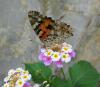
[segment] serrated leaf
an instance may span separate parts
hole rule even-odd
[[[25,64],[26,71],[27,69],[32,76],[33,81],[39,83],[44,82],[42,81],[48,80],[52,73],[51,69],[45,66],[44,64],[40,63],[36,63],[32,64]]]
[[[96,87],[98,81],[100,77],[99,73],[95,70],[97,69],[94,69],[92,65],[89,63],[85,61],[79,61],[79,62],[75,64],[70,68],[69,67],[69,72],[73,86],[74,87]]]

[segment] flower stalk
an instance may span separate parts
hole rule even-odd
[[[63,68],[61,68],[61,71],[64,79],[67,80],[64,72]]]

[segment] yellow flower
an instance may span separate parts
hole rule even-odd
[[[67,51],[69,48],[67,47],[63,47],[63,51]]]
[[[61,57],[61,60],[67,63],[71,61],[71,58],[69,54],[67,54],[63,53]]]
[[[60,51],[67,53],[72,51],[72,46],[70,44],[64,43],[62,45],[62,50]]]
[[[53,51],[52,50],[48,50],[43,54],[46,56],[50,57],[52,55]]]
[[[72,51],[72,49],[71,48],[66,46],[67,47],[62,47],[62,52],[63,52],[67,53]]]
[[[54,52],[52,56],[51,55],[52,61],[59,61],[60,60],[60,56],[59,52]]]
[[[21,68],[17,68],[16,71],[17,72],[23,72],[25,71]]]
[[[20,77],[25,81],[27,81],[31,79],[31,75],[29,74],[25,74]]]
[[[29,74],[29,72],[27,71],[23,71],[23,74]]]
[[[23,79],[19,79],[18,81],[17,79],[16,86],[17,87],[23,87],[23,86],[25,82]]]

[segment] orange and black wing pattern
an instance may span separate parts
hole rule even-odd
[[[66,37],[67,39],[68,37],[73,35],[72,31],[72,27],[71,29],[70,25],[68,25],[65,23],[55,20],[54,20],[50,17],[44,16],[41,14],[39,13],[41,12],[35,11],[29,11],[28,14],[29,20],[31,25],[37,36],[38,36],[45,46],[50,46],[52,44],[58,44],[66,41]]]

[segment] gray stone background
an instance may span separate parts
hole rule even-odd
[[[7,73],[8,70],[12,68],[22,67],[24,65],[21,63],[25,62],[29,62],[33,61],[33,62],[37,60],[36,58],[37,56],[40,42],[39,40],[34,33],[31,32],[31,28],[32,29],[29,23],[27,16],[27,12],[32,9],[32,10],[36,10],[39,11],[45,15],[47,15],[52,17],[55,19],[56,19],[65,14],[63,21],[69,24],[73,27],[74,32],[74,36],[70,38],[67,39],[66,42],[70,43],[77,52],[77,60],[85,60],[89,61],[100,73],[100,0],[0,0],[0,75]],[[29,40],[33,39],[32,40],[32,41]]]

